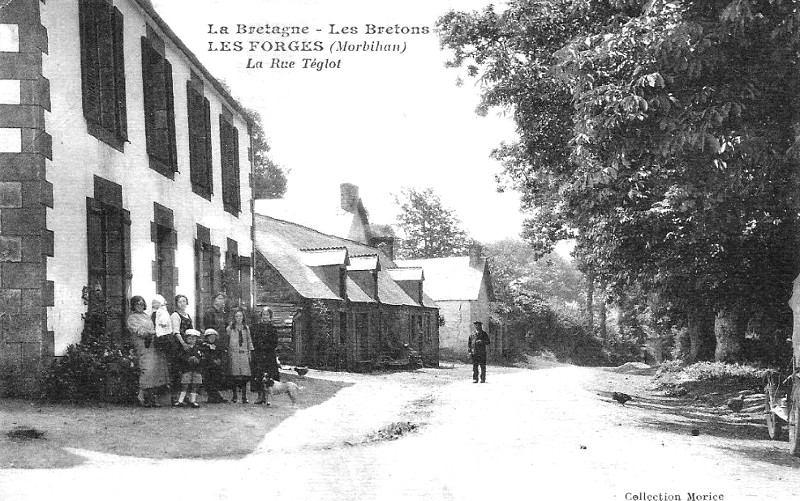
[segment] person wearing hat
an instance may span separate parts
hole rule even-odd
[[[214,328],[209,328],[204,331],[204,341],[201,347],[204,359],[204,368],[203,375],[204,387],[207,395],[207,399],[206,403],[224,403],[228,401],[221,396],[220,391],[223,387],[225,376],[225,359],[227,355],[217,344],[217,340],[219,336],[218,332]]]
[[[188,392],[190,397],[188,407],[198,408],[199,406],[196,401],[198,388],[203,382],[201,371],[203,358],[203,354],[197,341],[201,333],[194,329],[187,329],[184,333],[184,338],[185,344],[179,358],[181,374],[181,391],[177,401],[173,406],[180,407],[185,407],[187,405],[184,401]]]
[[[481,321],[475,321],[473,324],[475,328],[475,333],[470,336],[468,340],[468,350],[473,366],[473,383],[479,383],[479,368],[480,370],[480,383],[486,383],[486,365],[487,355],[486,348],[490,343],[490,339],[487,333],[483,330]]]

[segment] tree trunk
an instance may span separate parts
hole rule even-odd
[[[600,284],[598,302],[598,315],[600,335],[602,339],[607,339],[607,333],[606,322],[607,318],[606,297],[606,284],[605,280],[601,279]]]
[[[689,341],[690,343],[688,357],[686,361],[692,363],[710,358],[713,351],[711,348],[715,342],[713,334],[712,336],[713,327],[710,316],[707,311],[699,307],[689,308],[687,316]]]
[[[738,308],[722,308],[717,313],[714,326],[715,335],[717,343],[715,353],[715,360],[719,362],[725,362],[736,361],[741,353],[744,336],[743,314]]]
[[[590,268],[586,273],[586,306],[587,328],[590,333],[593,333],[594,321],[593,301],[594,285],[594,275]]]

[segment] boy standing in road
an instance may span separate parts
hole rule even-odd
[[[473,365],[473,383],[479,383],[479,367],[480,369],[480,383],[485,383],[486,377],[486,361],[487,357],[486,346],[490,344],[490,339],[488,335],[482,328],[482,322],[474,321],[475,333],[470,336],[468,340],[468,349]]]

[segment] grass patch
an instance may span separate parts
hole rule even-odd
[[[704,401],[713,405],[718,405],[728,398],[746,390],[760,393],[763,388],[763,378],[767,369],[744,364],[733,364],[717,362],[699,362],[688,366],[672,361],[661,365],[654,377],[654,384],[656,389],[664,391],[665,396],[686,398]]]
[[[362,443],[367,443],[396,440],[410,433],[416,432],[421,426],[417,423],[407,421],[402,422],[393,422],[366,436]]]
[[[83,460],[67,452],[64,448],[84,449],[103,453],[155,459],[174,458],[201,458],[242,457],[254,451],[267,432],[298,411],[290,406],[287,399],[276,398],[271,407],[249,404],[203,404],[205,398],[200,398],[200,409],[178,408],[142,408],[113,404],[88,404],[38,403],[20,399],[0,399],[0,468],[59,468],[74,466]],[[351,384],[305,377],[298,404],[300,409],[320,404]],[[32,429],[45,434],[46,440],[22,440],[10,438],[9,432],[19,429]],[[296,379],[285,375],[285,380]]]

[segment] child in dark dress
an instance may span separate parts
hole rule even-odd
[[[196,402],[198,389],[203,383],[203,378],[201,373],[201,369],[203,365],[203,355],[200,344],[196,343],[201,333],[194,329],[187,329],[184,334],[186,346],[184,346],[179,358],[181,374],[181,391],[177,401],[173,406],[180,407],[185,407],[187,405],[184,401],[188,392],[190,398],[187,406],[196,408],[200,405]]]
[[[226,356],[224,350],[217,345],[218,332],[214,329],[210,328],[205,330],[204,334],[205,340],[201,347],[204,359],[204,379],[207,396],[207,403],[222,403],[227,402],[218,391],[223,387],[225,374],[224,363]]]

